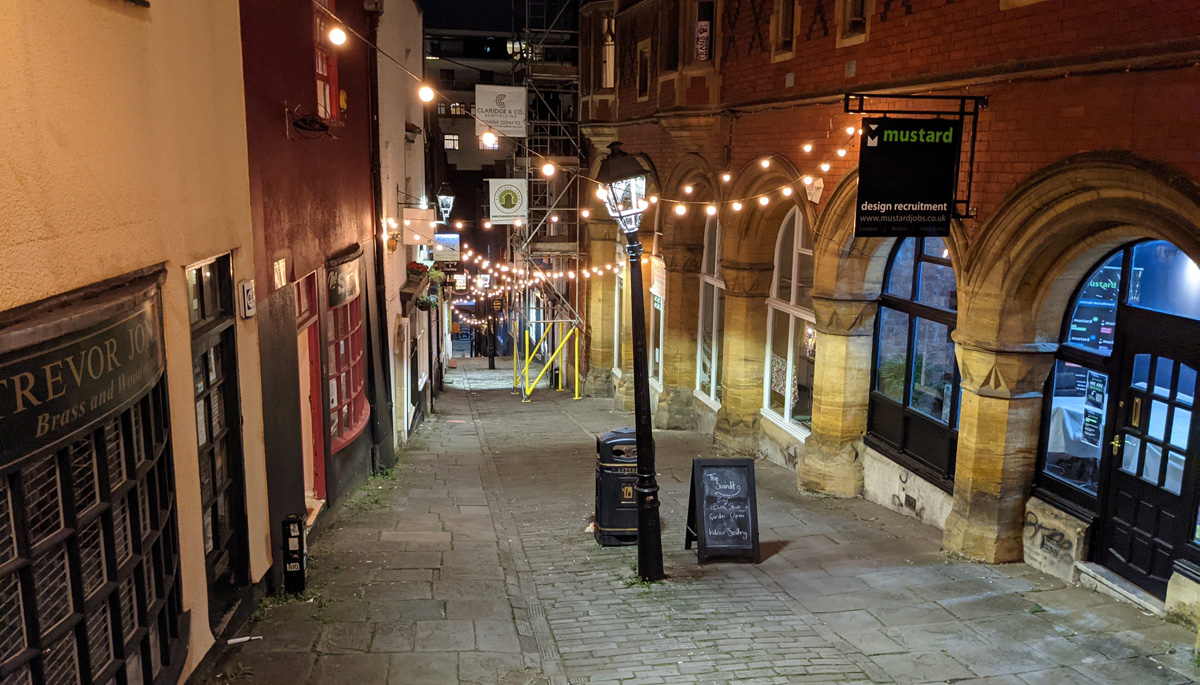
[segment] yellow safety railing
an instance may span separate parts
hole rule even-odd
[[[531,347],[529,329],[524,330],[524,363],[518,360],[519,354],[514,354],[513,379],[514,394],[519,390],[522,395],[522,402],[530,402],[529,397],[547,371],[562,354],[562,362],[569,356],[568,345],[573,342],[574,362],[574,399],[581,399],[579,370],[580,366],[580,349],[579,338],[581,333],[577,327],[571,326],[563,336],[563,322],[545,322],[551,324],[545,328],[537,343]],[[536,353],[540,350],[551,330],[558,330],[561,339],[551,355],[546,360],[542,369],[531,382],[529,372]],[[566,391],[566,374],[559,373],[557,391]]]

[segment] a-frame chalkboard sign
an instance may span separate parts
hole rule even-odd
[[[760,554],[754,467],[754,459],[693,459],[688,517],[685,538],[685,549],[691,549],[692,542],[696,542],[699,564],[715,559],[760,562]]]

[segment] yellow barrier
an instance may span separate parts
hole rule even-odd
[[[529,335],[527,329],[525,337],[525,359],[521,373],[517,374],[514,366],[514,384],[520,383],[523,396],[522,402],[530,402],[529,396],[545,374],[561,354],[565,361],[567,345],[572,343],[575,355],[574,374],[574,399],[581,399],[579,369],[580,364],[579,355],[580,344],[579,339],[581,334],[578,328],[574,327],[570,328],[545,363],[543,368],[531,383],[529,379],[529,368],[533,360],[533,351],[539,349],[544,341],[551,327],[549,325],[536,345],[531,349],[529,345]],[[565,390],[566,377],[560,372],[557,391]]]

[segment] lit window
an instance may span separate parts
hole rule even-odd
[[[717,217],[708,217],[705,228],[705,237],[700,278],[700,309],[697,341],[696,394],[711,404],[719,404],[721,396],[721,382],[724,366],[722,361],[725,285],[720,272],[721,247],[720,242],[720,225]]]
[[[444,134],[444,149],[449,150],[460,150],[460,139],[458,134]]]
[[[486,141],[481,137],[479,139],[479,150],[499,150],[499,137],[497,136],[492,138],[490,143]]]
[[[873,446],[890,457],[944,487],[953,480],[957,436],[959,380],[952,333],[956,322],[957,296],[956,281],[946,245],[941,238],[909,238],[897,243],[889,259],[876,325],[872,389],[868,417],[868,434]]]
[[[338,120],[340,113],[336,55],[328,39],[328,35],[331,25],[329,21],[330,15],[321,9],[321,7],[333,11],[333,0],[316,0],[319,7],[313,7],[317,115],[328,120]]]
[[[464,103],[451,103],[450,108],[450,114],[458,116],[465,116],[468,111],[468,105]]]
[[[784,221],[778,234],[771,291],[766,303],[768,308],[767,337],[768,345],[764,373],[764,408],[774,416],[787,424],[801,424],[811,428],[812,388],[815,364],[815,330],[810,291],[813,283],[813,256],[809,235],[798,209],[792,209]]]

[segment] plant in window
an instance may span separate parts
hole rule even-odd
[[[408,275],[418,277],[425,277],[429,272],[429,267],[415,260],[408,263],[407,270]]]

